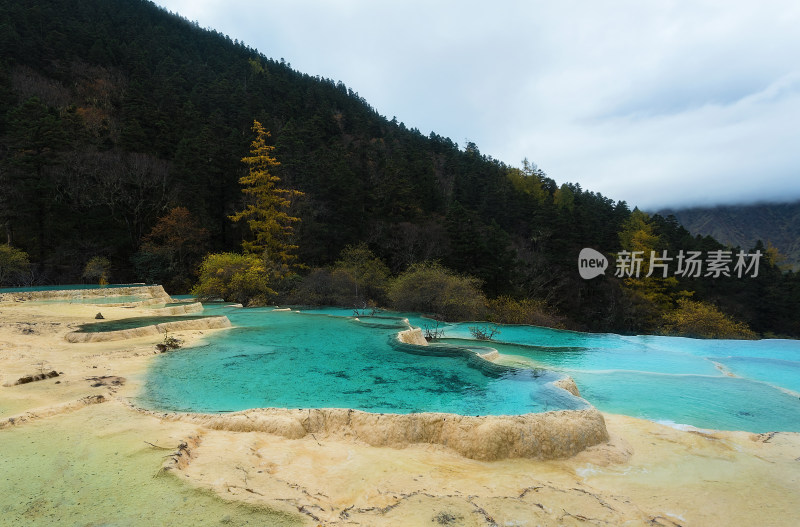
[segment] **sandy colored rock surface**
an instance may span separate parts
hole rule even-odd
[[[164,419],[177,420],[194,423],[210,429],[244,432],[264,432],[297,440],[311,434],[316,437],[357,441],[371,446],[401,448],[417,444],[434,444],[444,446],[467,458],[489,461],[510,458],[552,459],[568,457],[607,440],[608,436],[602,414],[594,409],[562,411],[514,416],[466,416],[442,413],[382,414],[335,408],[295,410],[271,408],[224,414],[162,414]]]
[[[744,433],[702,434],[675,430],[655,423],[614,415],[605,415],[612,440],[566,460],[546,461],[518,459],[489,462],[467,459],[439,445],[414,445],[401,450],[309,436],[296,440],[261,433],[206,430],[200,434],[190,462],[180,471],[198,485],[256,504],[275,505],[289,503],[304,511],[315,521],[325,525],[437,525],[437,519],[454,518],[448,525],[696,525],[701,526],[760,525],[795,525],[800,505],[797,489],[800,482],[799,435],[782,432],[771,437]]]
[[[175,315],[190,314],[203,312],[204,310],[202,303],[198,302],[193,302],[191,303],[187,303],[180,305],[171,306],[160,308],[153,308],[149,310],[150,315],[154,316]]]
[[[274,431],[236,431],[193,420],[164,419],[134,410],[129,404],[139,389],[159,336],[114,342],[69,344],[63,337],[80,324],[93,321],[98,306],[19,303],[0,303],[0,420],[6,423],[0,430],[0,524],[65,525],[111,524],[116,525],[367,525],[371,526],[470,525],[796,525],[800,502],[800,434],[697,433],[677,430],[646,421],[603,414],[610,440],[563,460],[516,459],[473,460],[442,444],[374,446],[356,436],[310,432],[300,419],[276,422]],[[58,377],[16,386],[5,386],[42,369],[64,372]],[[144,315],[146,311],[102,307],[105,319]],[[189,343],[212,331],[185,331],[174,334]]]
[[[0,303],[37,300],[60,300],[89,299],[95,297],[134,296],[141,298],[133,303],[143,302],[143,305],[151,305],[157,303],[167,303],[172,300],[161,285],[151,285],[149,286],[128,286],[65,290],[50,290],[7,293],[0,293]],[[106,304],[106,307],[122,307],[117,304]],[[147,302],[154,299],[159,302]]]
[[[423,335],[421,328],[413,328],[399,332],[397,337],[399,341],[406,344],[410,344],[424,346],[428,346],[428,342]]]
[[[573,395],[577,397],[581,397],[580,391],[575,382],[571,377],[567,376],[567,377],[557,380],[553,384],[567,391]]]

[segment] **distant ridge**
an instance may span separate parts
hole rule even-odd
[[[722,243],[732,246],[740,246],[745,249],[752,248],[758,240],[774,245],[787,259],[784,263],[796,271],[800,270],[800,200],[790,203],[763,203],[751,205],[740,205],[709,207],[701,207],[673,210],[668,208],[657,212],[663,216],[674,215],[681,224],[694,235],[709,235]]]

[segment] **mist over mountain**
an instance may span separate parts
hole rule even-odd
[[[800,269],[800,200],[792,203],[762,203],[750,205],[738,205],[661,210],[657,213],[665,216],[672,213],[683,226],[687,228],[692,234],[709,235],[726,245],[744,247],[753,247],[758,240],[774,245],[786,259],[784,263],[796,271]]]

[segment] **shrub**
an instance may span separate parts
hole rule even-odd
[[[220,298],[226,301],[240,303],[244,305],[263,305],[278,294],[274,288],[283,279],[280,269],[254,254],[225,253],[212,253],[205,257],[200,267],[200,275],[198,284],[193,288],[192,293],[202,299],[209,299]]]
[[[165,331],[164,339],[163,342],[156,345],[156,348],[158,352],[162,353],[180,348],[183,341],[172,336],[169,336],[167,331]]]
[[[711,304],[687,299],[681,299],[677,301],[678,307],[662,316],[662,333],[667,335],[684,336],[700,338],[738,339],[756,339],[756,334],[744,323],[735,321]]]
[[[443,337],[445,331],[444,327],[440,327],[440,321],[435,321],[434,325],[426,324],[422,328],[424,336],[427,341],[434,341]]]
[[[484,340],[488,341],[493,339],[494,336],[500,333],[500,330],[495,326],[471,326],[468,328],[473,338],[477,340]]]
[[[290,303],[297,304],[349,306],[357,305],[357,298],[353,295],[356,288],[356,282],[349,272],[342,270],[334,270],[323,268],[318,268],[312,270],[301,282],[291,297]]]
[[[493,322],[507,324],[520,324],[560,328],[566,328],[565,319],[557,314],[545,301],[537,299],[527,299],[517,300],[507,296],[502,296],[488,301],[489,314],[487,318]]]
[[[369,303],[385,304],[390,272],[387,266],[375,254],[370,251],[365,243],[354,246],[347,246],[341,251],[340,256],[333,268],[333,273],[344,272],[350,276],[354,283],[350,294],[354,300],[353,305],[361,305]]]
[[[159,219],[148,235],[143,238],[141,248],[131,259],[138,277],[148,283],[160,283],[171,292],[188,292],[195,277],[194,272],[200,263],[208,242],[209,235],[207,230],[201,227],[186,207],[176,207]]]
[[[95,281],[102,285],[105,285],[109,283],[109,279],[111,263],[106,257],[99,256],[95,256],[88,261],[84,269],[82,276],[85,279]]]
[[[332,268],[318,268],[311,271],[302,281],[291,297],[291,303],[318,305],[332,305],[357,307],[384,304],[386,300],[386,294],[389,278],[389,268],[362,243],[356,246],[348,246],[340,252],[340,257]]]
[[[399,310],[431,313],[448,320],[476,320],[482,318],[486,311],[486,299],[480,288],[480,281],[473,277],[459,275],[437,263],[422,263],[413,265],[391,283],[388,294],[392,307]]]
[[[11,284],[16,285],[16,282],[20,281],[24,275],[30,268],[30,262],[27,253],[21,250],[8,245],[2,244],[0,247],[0,285],[7,285]]]
[[[161,284],[171,292],[180,290],[176,290],[170,282],[174,279],[175,275],[170,269],[170,263],[168,257],[163,254],[148,252],[141,250],[131,256],[130,260],[133,265],[137,279],[145,282],[149,284]]]

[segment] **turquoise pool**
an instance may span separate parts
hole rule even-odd
[[[442,356],[417,355],[392,344],[399,327],[397,319],[362,317],[352,320],[352,310],[330,309],[309,310],[302,313],[207,305],[205,315],[226,314],[237,328],[213,335],[204,346],[188,352],[158,356],[149,373],[139,403],[146,407],[179,411],[225,412],[257,407],[344,407],[376,412],[400,413],[438,411],[470,415],[513,414],[585,407],[586,403],[549,384],[564,375],[572,375],[586,400],[601,410],[659,421],[709,428],[760,432],[776,430],[800,431],[800,341],[713,341],[665,337],[578,333],[526,326],[501,326],[497,341],[489,343],[472,340],[468,328],[476,323],[444,324],[444,347],[492,346],[505,356],[503,362],[517,365],[487,372],[455,353]],[[407,317],[415,327],[432,323],[416,314],[393,314]]]
[[[501,415],[587,407],[587,402],[549,384],[564,375],[547,370],[516,368],[482,369],[482,359],[473,364],[457,354],[450,356],[441,349],[432,350],[436,355],[419,355],[405,351],[395,343],[397,332],[405,326],[396,319],[367,319],[358,321],[340,316],[206,305],[205,315],[227,315],[236,328],[211,336],[205,345],[188,352],[168,354],[156,358],[147,378],[139,403],[146,407],[177,411],[224,412],[259,407],[285,407],[289,408],[336,407],[388,413],[445,412],[469,415]]]
[[[492,346],[501,353],[520,362],[568,374],[574,379],[584,397],[600,410],[664,422],[707,428],[759,432],[778,430],[800,432],[800,341],[771,339],[754,341],[710,340],[657,336],[624,336],[613,334],[589,334],[526,326],[499,326],[500,332]],[[468,327],[476,324],[452,324],[445,327],[446,343],[472,342]]]

